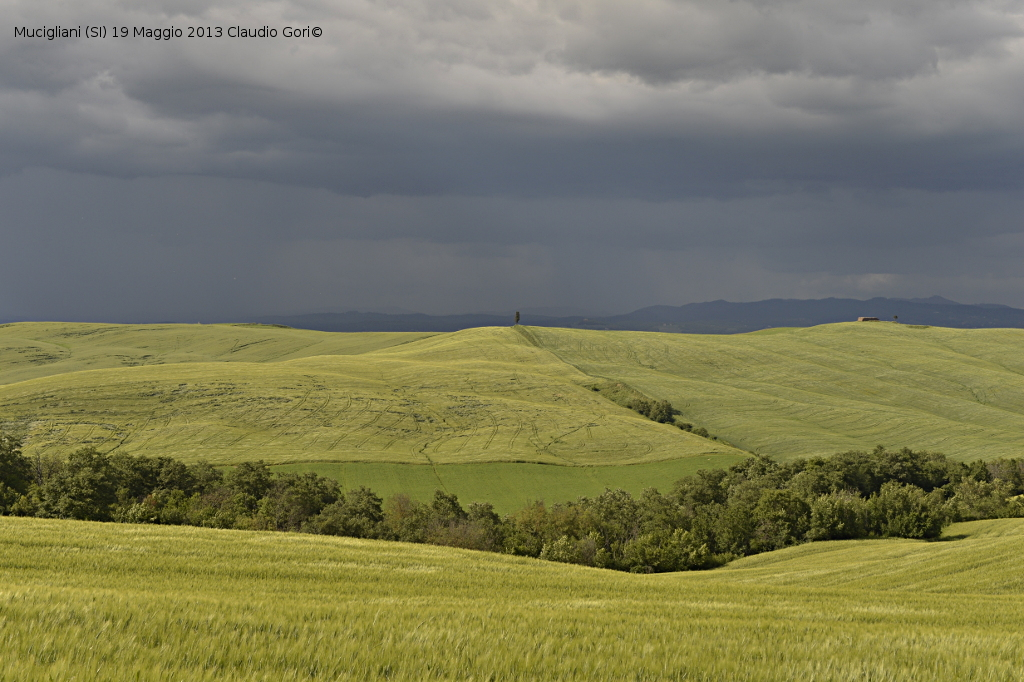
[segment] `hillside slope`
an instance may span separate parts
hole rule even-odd
[[[432,333],[392,332],[369,332],[342,334],[292,329],[263,325],[230,324],[218,325],[185,325],[181,324],[137,325],[36,322],[0,325],[0,385],[83,370],[201,362],[272,362],[312,356],[358,354],[429,337]]]
[[[849,449],[870,449],[876,445],[935,450],[961,460],[1024,455],[1024,330],[1006,329],[965,330],[878,323],[846,323],[807,328],[781,329],[727,336],[569,330],[532,328],[539,345],[589,375],[623,381],[650,395],[669,400],[683,412],[681,418],[702,425],[742,449],[783,458],[829,454]]]
[[[28,454],[65,451],[82,445],[226,463],[259,458],[273,463],[352,462],[437,465],[506,462],[570,465],[633,465],[698,457],[702,463],[725,465],[752,451],[787,458],[885,446],[935,450],[960,460],[1024,455],[1024,330],[961,330],[878,323],[852,323],[721,336],[494,326],[443,334],[336,334],[254,326],[142,326],[29,324],[0,326],[0,427],[25,435]],[[591,389],[618,385],[673,403],[684,419],[722,438],[715,442],[643,418]]]
[[[820,543],[741,560],[724,570],[660,575],[634,575],[465,550],[305,535],[29,519],[0,518],[1,679],[208,680],[390,679],[735,680],[1018,680],[1024,652],[1024,597],[1017,558],[1024,552],[1024,519],[960,524],[950,529],[947,542],[896,540]]]
[[[368,340],[343,341],[329,354],[281,360],[302,352],[331,350],[330,338],[308,346],[305,331],[289,346],[276,329],[258,348],[274,361],[184,362],[66,372],[0,386],[0,414],[8,428],[25,433],[28,454],[92,445],[106,451],[121,449],[137,454],[162,455],[224,463],[261,459],[274,463],[363,461],[428,464],[517,461],[568,465],[631,464],[697,456],[726,455],[735,462],[745,454],[735,449],[644,418],[601,397],[585,387],[592,379],[508,328],[484,328],[436,336],[355,355],[338,354]],[[223,357],[230,338],[196,338],[193,343],[212,358]]]

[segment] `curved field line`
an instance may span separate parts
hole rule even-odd
[[[186,425],[179,425],[174,429],[176,430],[169,432],[175,436],[176,436],[184,431]],[[169,438],[165,434],[165,440],[174,440],[175,442],[179,442],[175,439]]]
[[[306,394],[300,404],[295,406],[295,410],[291,410],[286,414],[289,414],[300,408],[302,403],[304,403],[306,398],[315,390],[326,393],[326,398],[323,404],[320,405],[307,414],[301,415],[281,431],[281,435],[290,430],[296,429],[303,423],[315,418],[330,402],[331,398],[330,390],[323,384],[317,385],[315,382],[313,386]],[[315,380],[313,377],[308,377]],[[319,434],[314,440],[319,437]],[[292,440],[299,440],[295,438]]]
[[[217,437],[221,434],[221,431],[217,429],[211,429],[212,433],[200,441],[199,440],[198,446],[202,447],[207,445],[210,441]]]
[[[531,443],[537,451],[543,450],[546,446],[542,444],[537,426],[535,421],[531,421],[530,426],[532,435],[529,439]]]
[[[115,447],[108,451],[108,454],[121,447],[132,437],[147,426],[152,419],[152,416],[146,418],[144,422],[139,426],[125,435]]]
[[[337,419],[341,415],[346,412],[350,409],[353,401],[351,395],[346,395],[345,397],[347,401],[345,406],[344,406],[335,413],[334,419]]]
[[[121,430],[122,424],[115,424],[114,429],[108,430],[108,433],[100,443],[93,445],[98,449],[102,446],[108,442],[113,440],[116,433]],[[115,446],[111,451],[117,447]]]
[[[94,432],[98,425],[94,421],[90,426],[89,430],[84,437],[80,438],[78,442],[83,442],[87,440],[92,437],[92,433]]]
[[[289,407],[279,416],[268,424],[265,428],[272,428],[278,425],[279,422],[304,403],[310,394],[316,387],[315,380],[313,385],[306,391],[296,404]],[[263,409],[263,414],[265,414],[275,407],[274,405],[269,405]],[[253,423],[257,425],[263,420],[261,414]]]
[[[429,443],[429,439],[423,442],[423,443],[419,450],[415,449],[420,442],[418,438],[424,434],[419,420],[415,419],[413,421],[414,433],[418,435],[414,438],[409,450],[410,454],[422,454],[422,450]]]
[[[38,456],[43,454],[49,449],[55,445],[55,442],[52,440],[47,440],[43,446],[36,454]],[[52,432],[56,426],[56,422],[52,420],[46,423],[43,427],[47,433]]]
[[[153,434],[149,436],[146,440],[138,444],[137,447],[140,450],[144,450],[147,445],[157,436],[158,431],[155,429]],[[171,422],[171,418],[169,415],[167,419],[167,424],[163,427],[164,429],[169,428]],[[153,419],[162,419],[162,417],[158,417],[154,415]]]
[[[499,430],[499,424],[492,412],[488,411],[487,414],[492,423],[492,430],[481,449],[482,450],[487,450],[496,436]]]
[[[276,427],[281,427],[284,418],[289,415],[304,404],[309,396],[316,387],[315,384],[311,386],[297,403],[289,408],[275,420],[271,422],[267,428],[272,430]],[[260,447],[266,447],[280,438],[289,427],[294,426],[294,423],[283,428],[277,428],[276,432],[271,436],[269,440],[263,442]]]
[[[258,420],[248,418],[247,415],[257,411],[267,409],[261,407],[258,398],[246,397],[239,394],[241,397],[234,405],[225,411],[225,415],[229,418],[237,422],[247,424],[256,424]]]
[[[404,421],[408,418],[408,414],[404,412],[400,413],[394,413],[399,415],[399,418],[388,428],[396,428]],[[397,435],[385,444],[381,449],[386,450],[388,449],[396,442],[402,437]]]
[[[374,416],[368,421],[358,426],[353,430],[357,432],[366,429],[371,429],[376,422],[386,413],[389,411],[390,407],[386,400],[385,405],[383,409],[374,413]],[[380,401],[383,399],[377,398],[372,398],[367,402],[373,402]]]
[[[192,439],[194,443],[196,437],[209,427],[206,425],[201,425],[194,433]],[[196,445],[202,446],[202,440]]]
[[[320,389],[326,393],[326,398],[323,404],[318,407],[301,419],[293,424],[293,428],[303,421],[314,420],[318,414],[322,413],[326,407],[330,404],[332,395],[330,390],[321,384]],[[319,430],[310,442],[304,447],[311,448],[321,438],[322,434]],[[323,419],[318,420],[317,426],[322,427],[329,426]]]
[[[85,443],[92,435],[93,432],[97,427],[99,425],[94,422],[90,426],[89,430],[86,432],[85,436],[79,438],[77,442],[78,444]]]
[[[324,410],[329,404],[331,400],[331,391],[324,385],[314,387],[326,393],[326,398],[323,404],[314,409],[307,415],[294,424],[298,424],[299,422],[314,418],[318,414]]]
[[[461,436],[453,436],[453,438],[460,437],[461,441],[452,454],[457,455],[461,453],[473,436],[479,429],[479,427],[474,427],[469,430],[462,432],[467,435]]]
[[[564,456],[549,451],[550,446],[566,437],[583,429],[587,428],[587,424],[582,424],[582,425],[563,433],[553,439],[544,446],[543,450],[551,455],[570,462],[576,463],[576,462]],[[646,446],[650,447],[649,442]]]
[[[382,401],[386,403],[383,410],[376,412],[373,418],[367,422],[357,427],[356,430],[362,430],[373,426],[381,417],[385,413],[391,408],[387,401],[380,398],[369,398],[368,402]]]
[[[241,441],[245,438],[251,434],[244,432],[225,446],[226,447],[231,447],[235,445]]]
[[[286,417],[299,408],[305,403],[311,393],[316,389],[315,382],[303,395],[298,401],[297,403],[286,409],[284,413],[279,416],[277,420],[271,423],[272,427],[277,425],[283,421],[285,417]]]
[[[384,414],[390,412],[390,404],[386,404],[383,410],[376,413],[373,419],[357,428],[356,431],[361,431],[365,429],[370,431],[365,437],[355,445],[355,449],[361,449],[363,445],[369,441],[375,434],[375,430],[371,428]]]
[[[515,415],[517,422],[517,426],[509,442],[509,446],[510,453],[514,448],[514,444],[516,440],[520,434],[523,428],[524,424],[519,412],[517,411]]]
[[[454,455],[459,455],[480,428],[479,426],[474,426],[471,420],[470,425],[467,427],[460,426],[450,438],[450,439],[461,438],[461,442],[459,444],[451,454]],[[455,416],[461,418],[461,415],[456,414]],[[444,423],[448,423],[446,418]]]
[[[337,427],[341,429],[341,434],[332,443],[328,448],[328,452],[333,451],[350,433],[342,427]],[[335,415],[335,419],[339,419],[343,413],[347,412],[352,403],[354,402],[350,394],[348,397],[348,404]],[[369,408],[369,400],[367,400],[363,406],[349,421],[351,421],[357,418]]]
[[[426,437],[421,443],[418,450],[414,450],[415,454],[423,455],[432,464],[427,451],[431,449],[436,453],[443,444],[451,439],[451,436],[436,430],[432,430],[424,434]],[[444,418],[437,410],[424,406],[427,415],[435,417],[439,424],[447,425],[448,423]],[[424,433],[422,429],[417,422],[417,429],[420,433]]]
[[[450,432],[444,433],[439,433],[437,438],[433,442],[433,452],[437,454],[440,452],[440,448],[457,436],[458,430],[452,427]],[[439,413],[438,415],[440,421],[447,426],[450,426],[447,421]],[[423,453],[426,453],[426,448]]]

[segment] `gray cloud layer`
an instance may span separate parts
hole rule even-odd
[[[606,310],[724,297],[747,300],[777,295],[932,295],[1024,305],[1021,283],[1024,168],[1024,2],[840,1],[422,2],[85,2],[55,7],[6,1],[7,33],[0,43],[0,235],[27,257],[0,271],[0,317],[140,317],[163,319],[393,306],[445,313],[526,305],[575,305]],[[136,26],[320,26],[321,39],[12,39],[13,26],[101,24]]]

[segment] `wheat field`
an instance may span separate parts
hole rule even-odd
[[[785,459],[881,446],[933,450],[961,460],[1024,456],[1024,329],[959,330],[880,323],[851,323],[723,336],[533,328],[479,328],[444,334],[386,333],[327,333],[254,325],[127,325],[20,323],[0,326],[0,429],[22,436],[29,456],[66,453],[81,446],[228,465],[258,458],[287,470],[325,472],[352,486],[365,484],[386,494],[403,491],[423,498],[439,487],[467,499],[490,499],[507,511],[533,499],[564,500],[618,486],[637,492],[648,485],[666,489],[675,479],[701,468],[728,466],[755,452]],[[711,440],[647,419],[607,399],[601,389],[616,385],[674,404],[679,419],[707,429],[719,440]]]
[[[1024,578],[1018,563],[1024,548],[1024,520],[974,522],[951,526],[944,541],[878,540],[817,543],[748,558],[712,572],[636,575],[450,548],[292,534],[44,520],[0,517],[0,680],[539,680],[1019,680],[1024,656]]]

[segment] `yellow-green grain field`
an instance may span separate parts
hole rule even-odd
[[[668,400],[683,413],[682,418],[700,424],[740,448],[785,459],[800,456],[827,455],[850,449],[869,449],[878,444],[938,451],[960,460],[1023,456],[1024,448],[1024,329],[956,329],[895,324],[853,322],[805,328],[774,329],[738,335],[690,335],[530,328],[539,345],[587,374],[626,382],[642,392]]]
[[[80,447],[226,464],[258,459],[293,470],[337,471],[338,478],[390,493],[407,484],[415,492],[440,488],[476,498],[494,498],[502,509],[519,506],[527,499],[561,500],[621,485],[635,492],[646,486],[665,487],[696,468],[728,466],[755,452],[785,459],[884,446],[934,450],[960,460],[1024,456],[1024,329],[961,330],[880,323],[849,323],[721,336],[533,328],[479,328],[444,334],[386,333],[328,333],[254,325],[127,325],[20,323],[0,326],[0,429],[24,437],[26,455],[65,453]],[[682,413],[676,418],[706,429],[719,440],[706,439],[647,419],[605,397],[618,387],[670,402]]]
[[[12,381],[0,380],[0,425],[24,435],[28,455],[91,445],[105,451],[120,449],[136,454],[167,455],[190,461],[202,458],[221,465],[260,458],[270,463],[363,461],[435,465],[480,462],[530,462],[571,466],[636,464],[688,457],[730,455],[735,462],[747,453],[652,421],[609,401],[588,388],[592,378],[535,345],[513,328],[486,328],[441,335],[389,334],[340,334],[234,325],[174,325],[155,328],[151,339],[144,329],[94,325],[64,325],[64,336],[41,324],[0,327],[0,342],[11,348],[35,348],[36,356],[5,349],[3,365],[16,367]],[[47,345],[65,340],[66,354],[39,355]],[[128,366],[110,366],[111,360],[120,356]]]
[[[658,575],[634,575],[447,548],[302,535],[11,518],[0,518],[0,680],[11,680],[823,680],[1020,680],[1024,655],[1024,575],[1018,563],[1024,552],[1024,519],[976,522],[951,526],[944,541],[876,540],[811,544],[741,560],[717,571]]]

